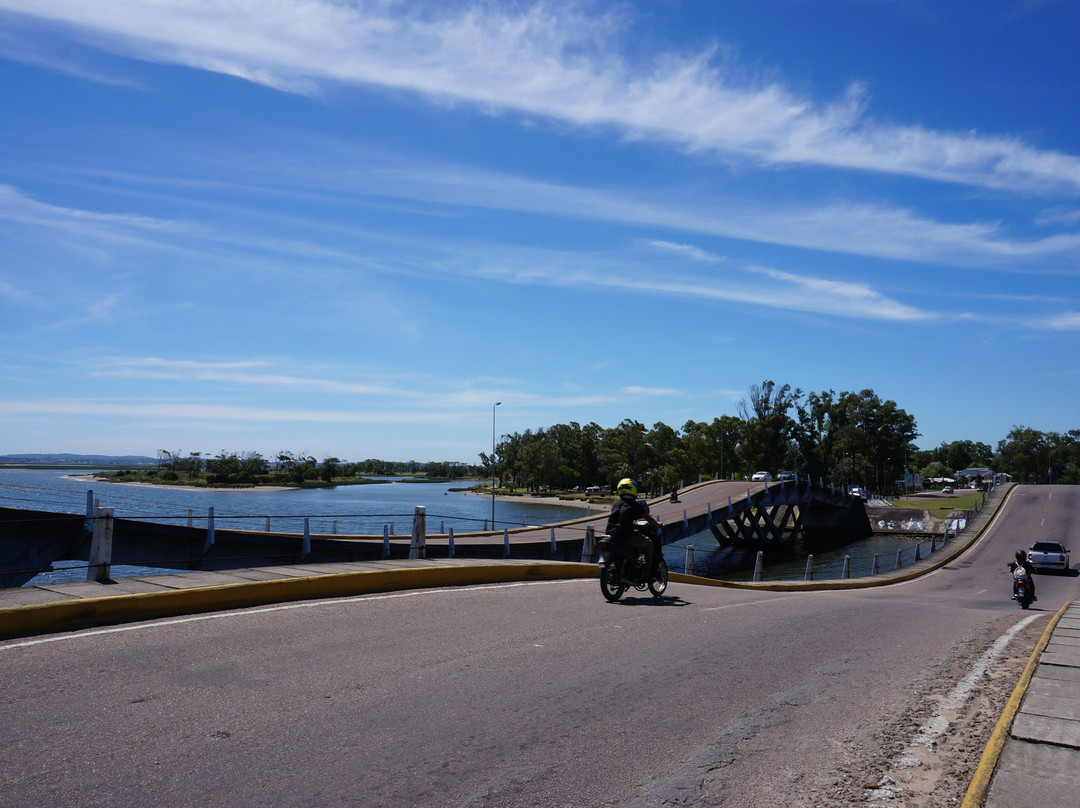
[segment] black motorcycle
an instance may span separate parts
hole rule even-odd
[[[668,585],[668,568],[661,554],[654,576],[649,574],[653,543],[648,533],[649,523],[639,519],[635,523],[635,537],[639,540],[634,543],[620,542],[607,535],[598,536],[598,541],[601,592],[608,601],[615,602],[631,587],[639,591],[649,590],[656,599],[662,596]]]

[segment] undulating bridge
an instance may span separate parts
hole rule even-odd
[[[592,537],[604,531],[607,513],[550,525],[505,528],[494,531],[429,533],[423,508],[416,508],[410,533],[393,535],[335,535],[215,529],[211,522],[204,526],[169,525],[116,517],[110,509],[99,509],[97,518],[0,507],[0,586],[19,586],[55,561],[73,559],[101,565],[101,548],[93,560],[95,528],[102,538],[107,519],[109,544],[106,563],[185,569],[219,570],[309,562],[357,561],[418,555],[487,558],[502,557],[577,560],[589,557]],[[708,532],[722,545],[783,555],[804,550],[813,552],[818,542],[856,539],[870,535],[872,529],[862,500],[806,479],[782,483],[706,482],[681,490],[678,503],[665,498],[650,502],[651,513],[662,522],[662,541],[667,544]]]

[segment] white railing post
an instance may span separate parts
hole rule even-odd
[[[214,510],[214,506],[209,506],[208,509],[206,536],[202,554],[206,555],[215,542],[215,533]]]
[[[813,566],[813,555],[810,553],[807,557],[806,570],[805,568],[804,581],[811,581],[814,579]]]
[[[842,578],[846,579],[850,578],[850,556],[846,555],[844,559],[843,569],[842,574]]]
[[[414,512],[409,558],[412,559],[422,559],[426,558],[426,506],[416,506]]]
[[[695,554],[693,545],[688,545],[686,549],[686,556],[684,568],[686,574],[694,574],[695,568]]]
[[[114,518],[114,508],[95,508],[93,519],[94,525],[86,581],[94,580],[101,581],[109,579],[111,564],[111,558]]]
[[[753,577],[753,582],[759,582],[762,580],[763,566],[763,551],[758,551],[756,558],[755,567]]]
[[[879,557],[876,552],[873,557],[872,567],[871,571],[871,575],[877,575],[879,572]]]
[[[595,559],[595,533],[593,525],[586,526],[585,536],[582,549],[581,558],[581,563],[592,563]]]

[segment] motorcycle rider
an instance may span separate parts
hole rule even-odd
[[[649,507],[644,501],[638,498],[639,487],[637,482],[629,478],[624,478],[618,482],[616,490],[620,498],[613,503],[605,531],[615,541],[631,547],[638,553],[644,553],[650,549],[650,540],[635,532],[634,521],[641,519],[645,519],[654,530],[651,540],[651,560],[649,570],[649,578],[655,577],[662,550],[662,544],[655,532],[660,529],[661,523],[649,514]]]
[[[1034,568],[1028,560],[1027,555],[1023,550],[1019,549],[1015,552],[1015,561],[1009,564],[1010,571],[1014,572],[1013,585],[1014,599],[1017,593],[1017,580],[1015,572],[1018,568],[1022,568],[1026,573],[1028,584],[1030,588],[1031,598],[1033,602],[1037,600],[1035,588],[1034,572]]]

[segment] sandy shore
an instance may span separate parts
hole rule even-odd
[[[95,482],[102,482],[112,484],[145,487],[160,489],[229,493],[242,493],[286,491],[302,490],[296,487],[282,486],[218,487],[162,484],[156,484],[138,481],[121,481],[104,478],[91,474],[75,474],[68,477]]]
[[[585,500],[569,499],[563,499],[556,496],[510,495],[496,495],[495,500],[502,502],[538,504],[581,508],[579,509],[607,513],[610,509],[610,504],[600,503],[591,503]],[[471,495],[484,497],[490,500],[490,494],[475,492],[465,492]]]

